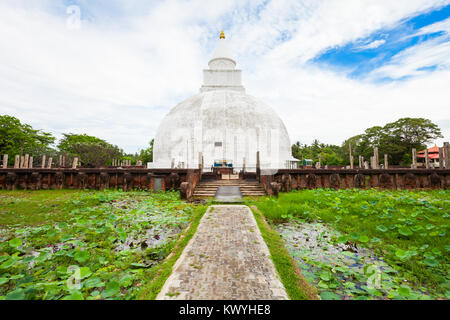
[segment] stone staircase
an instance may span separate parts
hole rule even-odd
[[[205,181],[200,181],[196,186],[193,196],[195,198],[214,198],[214,197],[219,186],[239,186],[243,196],[262,196],[266,195],[264,188],[258,181],[254,180],[207,180]]]

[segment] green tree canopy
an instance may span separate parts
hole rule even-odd
[[[9,162],[14,161],[13,156],[19,154],[23,151],[23,154],[27,153],[34,156],[38,156],[47,152],[54,152],[50,145],[54,143],[55,139],[51,133],[44,132],[40,130],[34,129],[30,125],[21,123],[20,120],[12,116],[6,115],[0,115],[0,154],[10,154]]]
[[[325,165],[341,165],[343,161],[341,155],[341,147],[334,145],[330,145],[322,143],[319,140],[315,139],[311,145],[301,144],[298,140],[292,147],[292,153],[293,157],[300,160],[307,159],[312,159],[314,163],[319,161],[319,155],[321,159],[321,164]]]
[[[411,149],[415,147],[418,151],[426,148],[428,143],[432,142],[434,139],[442,137],[440,128],[429,120],[422,118],[402,118],[394,122],[389,123],[382,127],[376,126],[366,129],[364,134],[358,135],[346,140],[342,146],[345,157],[348,159],[349,147],[349,143],[352,147],[353,156],[361,155],[368,159],[373,155],[373,147],[379,147],[380,159],[382,154],[388,154],[390,163],[395,164],[401,164],[408,165],[411,161]]]
[[[111,163],[112,159],[116,159],[121,157],[123,153],[117,146],[104,142],[84,142],[80,143],[76,143],[71,146],[71,155],[78,156],[81,162],[82,166],[89,167],[100,167]]]
[[[108,143],[104,140],[94,136],[90,136],[86,134],[76,134],[71,133],[67,134],[64,134],[58,145],[59,150],[71,157],[77,157],[80,159],[82,166],[91,167],[100,167],[111,163],[112,159],[117,159],[122,157],[123,151],[116,146]]]
[[[149,162],[153,162],[153,153],[154,139],[152,139],[149,143],[149,147],[140,151],[140,159],[144,165]]]
[[[103,143],[107,143],[106,141],[101,139],[94,136],[90,136],[86,134],[77,134],[70,133],[66,134],[63,134],[63,138],[60,141],[58,145],[58,149],[63,152],[76,153],[73,148],[76,144]]]

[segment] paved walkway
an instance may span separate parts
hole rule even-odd
[[[174,266],[173,271],[156,299],[169,299],[202,300],[206,299],[227,300],[269,300],[288,299],[286,292],[277,275],[267,247],[260,233],[250,208],[243,205],[215,205],[209,207],[202,219],[195,234]]]

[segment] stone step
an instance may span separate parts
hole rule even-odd
[[[258,186],[261,184],[257,183],[249,183],[241,184],[237,183],[229,184],[214,184],[210,183],[206,184],[200,183],[201,184],[197,184],[197,186],[217,187],[226,186]]]
[[[263,186],[257,181],[230,180],[216,180],[212,181],[202,181],[198,183],[194,191],[193,196],[195,198],[214,198],[216,194],[217,190],[220,186],[238,186],[240,189],[243,196],[265,196],[266,194]]]
[[[248,185],[244,186],[238,186],[242,189],[263,189],[263,187],[259,185],[251,186],[247,186]],[[197,184],[196,188],[201,189],[216,189],[219,187],[213,186],[204,186],[202,185],[198,186]]]
[[[206,186],[211,187],[228,186],[260,186],[260,184],[228,184],[224,185],[220,184],[197,184],[197,186]]]

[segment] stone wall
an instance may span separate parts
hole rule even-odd
[[[113,168],[111,169],[0,169],[0,189],[9,190],[23,189],[28,190],[51,189],[110,189],[122,189],[126,191],[134,189],[149,190],[179,190],[182,183],[188,182],[188,189],[192,188],[191,193],[200,176],[199,171],[190,169],[140,169],[142,168],[124,169]]]
[[[188,170],[187,176],[186,177],[186,181],[182,182],[180,186],[180,195],[182,199],[190,199],[192,196],[194,192],[196,185],[201,178],[201,175],[199,170]]]
[[[412,189],[446,189],[450,187],[450,170],[444,169],[357,169],[353,170],[347,169],[336,170],[316,169],[282,169],[273,174],[261,174],[260,180],[268,194],[275,195],[280,191],[286,192],[299,189],[330,188],[336,189],[355,188]]]

